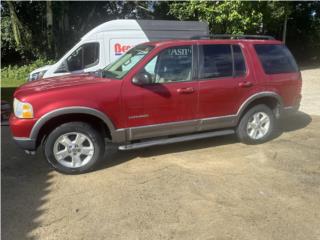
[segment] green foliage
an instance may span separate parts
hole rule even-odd
[[[272,35],[278,39],[282,39],[285,19],[288,19],[287,30],[287,44],[294,54],[300,58],[313,59],[320,59],[319,47],[320,37],[320,1],[301,2],[279,1],[200,1],[193,0],[189,1],[172,2],[162,1],[52,1],[52,16],[54,20],[52,27],[47,27],[47,16],[50,12],[45,1],[1,1],[1,45],[2,53],[1,60],[3,66],[15,64],[29,63],[39,58],[58,59],[79,40],[85,34],[91,29],[104,22],[116,19],[156,19],[173,20],[177,19],[184,20],[199,20],[208,22],[212,33],[249,34],[267,34]]]
[[[39,59],[37,60],[31,64],[20,66],[14,65],[12,66],[10,65],[1,69],[1,87],[15,87],[19,86],[24,83],[25,83],[29,73],[37,68],[53,63],[53,60]]]
[[[188,2],[175,2],[170,5],[170,13],[176,17],[181,20],[201,20],[209,23],[210,28],[211,32],[216,33],[221,33],[238,34],[245,33],[258,32],[262,24],[263,17],[262,13],[256,10],[250,2],[232,1],[223,1],[219,2],[205,1],[197,1],[193,0]]]

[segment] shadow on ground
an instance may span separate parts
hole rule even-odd
[[[37,156],[26,156],[23,151],[17,147],[15,145],[11,138],[8,127],[1,127],[1,168],[2,176],[1,187],[2,191],[1,198],[2,205],[1,214],[2,221],[1,222],[1,239],[34,239],[30,234],[31,231],[39,227],[40,223],[39,219],[45,212],[43,207],[46,202],[46,196],[49,191],[48,189],[51,184],[50,181],[50,170],[44,161],[40,161],[41,157]],[[30,186],[32,186],[32,192],[30,192]]]
[[[191,141],[172,144],[159,146],[155,146],[147,148],[128,151],[118,151],[117,146],[113,146],[107,149],[108,154],[106,155],[104,160],[96,170],[99,170],[111,167],[134,159],[137,157],[146,157],[157,156],[167,154],[208,148],[225,145],[233,144],[239,142],[235,135],[226,135],[228,136],[223,136],[204,139]],[[311,116],[303,112],[299,111],[297,114],[283,118],[279,122],[279,128],[276,134],[275,133],[274,139],[280,137],[283,133],[287,132],[294,131],[305,128],[310,124],[312,120]]]

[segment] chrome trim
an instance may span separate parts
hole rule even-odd
[[[31,141],[32,139],[31,138],[23,137],[14,137],[12,138],[16,141]]]
[[[173,122],[157,124],[144,126],[134,127],[125,129],[126,133],[126,138],[128,141],[146,138],[150,138],[155,137],[171,135],[176,134],[186,133],[193,132],[197,131],[197,128],[199,120],[189,120],[187,121]]]
[[[49,120],[55,117],[66,114],[73,114],[71,113],[78,114],[87,114],[95,116],[102,120],[108,127],[110,130],[111,134],[115,131],[115,127],[111,121],[105,114],[98,110],[92,108],[79,106],[73,106],[71,107],[59,108],[47,113],[40,118],[38,120],[33,127],[30,134],[30,138],[32,139],[36,139],[40,130],[45,123]]]
[[[221,130],[223,131],[208,132],[195,134],[170,138],[163,139],[153,140],[142,142],[125,145],[119,146],[119,150],[130,150],[140,148],[148,147],[157,145],[161,145],[173,143],[188,141],[206,138],[212,137],[226,135],[233,134],[236,132],[233,130]]]
[[[236,126],[237,122],[237,120],[236,122],[237,116],[235,115],[226,115],[226,116],[207,118],[201,119],[198,131],[210,130],[214,129],[223,128],[232,127]]]
[[[191,133],[202,131],[211,130],[221,128],[235,127],[237,123],[236,120],[236,115],[230,115],[226,116],[223,116],[208,118],[188,120],[186,121],[173,122],[156,124],[129,128],[115,130],[125,132],[125,139],[128,141],[156,137],[166,136],[178,134]]]
[[[263,91],[265,92],[260,92],[252,95],[243,102],[239,108],[236,114],[237,118],[238,116],[238,120],[242,113],[250,103],[257,99],[261,98],[262,97],[273,97],[277,99],[281,107],[283,106],[282,98],[277,93],[269,91]]]

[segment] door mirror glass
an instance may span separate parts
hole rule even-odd
[[[138,85],[147,85],[152,83],[152,79],[150,75],[151,74],[145,73],[138,73],[132,80],[133,84]]]

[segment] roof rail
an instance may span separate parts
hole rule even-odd
[[[191,37],[191,39],[227,39],[253,39],[270,40],[274,40],[274,37],[265,35],[240,35],[234,34],[236,35],[230,34],[215,34],[211,35],[195,36]]]

